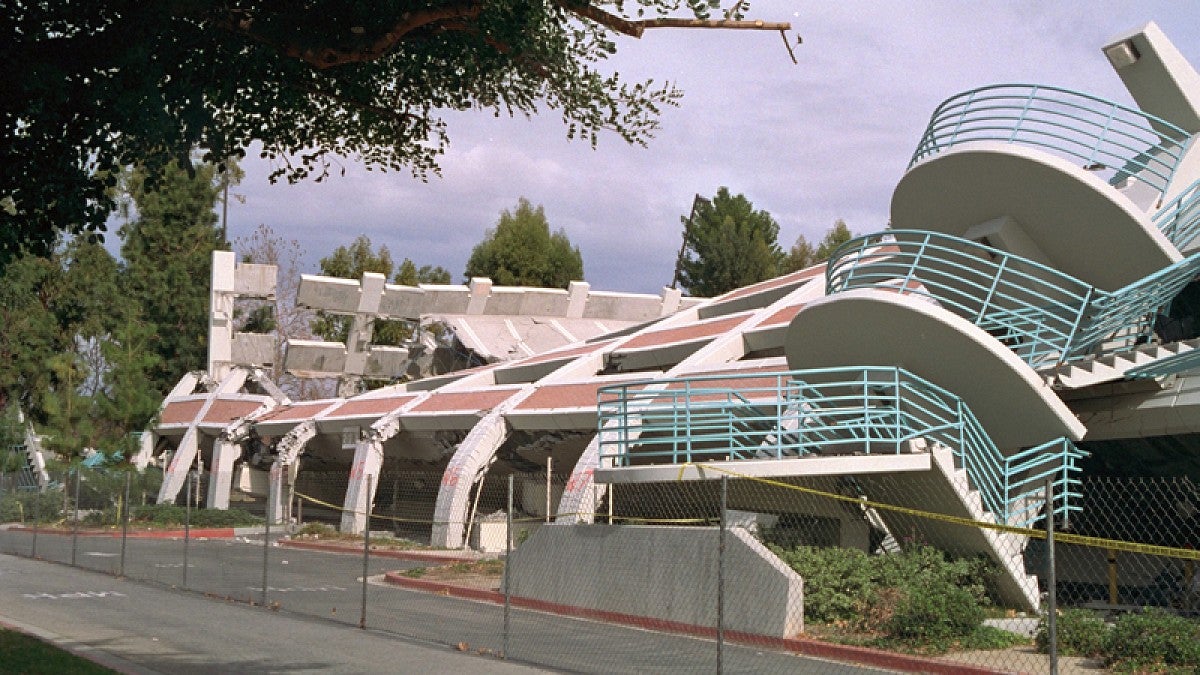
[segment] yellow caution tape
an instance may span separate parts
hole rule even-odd
[[[1047,533],[1043,530],[993,523],[906,507],[833,493],[771,479],[744,474],[725,468],[704,464],[689,463],[681,464],[677,480],[682,480],[685,470],[690,467],[708,470],[736,478],[799,492],[818,497],[960,526],[985,529],[1038,539],[1046,539]],[[1133,553],[1200,561],[1200,550],[1179,548],[1078,535],[1068,532],[1055,532],[1055,542]],[[648,518],[613,515],[610,521],[637,524],[710,524],[720,521],[712,518]],[[371,518],[400,523],[435,525],[452,524],[448,521],[405,518],[370,513]],[[297,492],[297,496],[309,502],[342,512],[348,511],[340,506]],[[556,517],[581,517],[601,521],[611,518],[605,514],[593,513],[559,513]],[[544,518],[514,518],[513,522],[542,522]],[[364,512],[349,511],[356,515],[368,515]]]
[[[691,466],[729,475],[741,479],[760,483],[866,507],[964,526],[986,529],[1044,540],[1048,536],[1045,531],[982,521],[926,511],[837,494],[765,478],[747,475],[721,467],[702,464],[684,464],[679,473],[681,479],[685,467]],[[1084,536],[1066,532],[1055,532],[1054,537],[1056,542],[1128,552],[1190,560],[1200,560],[1200,550],[1179,548]]]

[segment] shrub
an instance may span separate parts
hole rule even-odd
[[[800,546],[786,550],[771,544],[772,551],[782,560],[804,578],[805,615],[809,620],[821,623],[829,623],[854,621],[860,616],[875,588],[872,578],[868,556],[863,552],[855,549],[823,548]]]
[[[1158,609],[1148,609],[1140,614],[1125,614],[1118,619],[1109,633],[1106,642],[1106,665],[1122,671],[1179,672],[1193,673],[1200,669],[1200,622],[1173,615]]]
[[[1056,634],[1060,653],[1066,655],[1092,657],[1097,657],[1104,654],[1109,631],[1108,624],[1088,610],[1078,609],[1065,609],[1059,613],[1056,625]],[[1044,614],[1040,619],[1035,639],[1035,645],[1038,651],[1046,654],[1049,650],[1049,635],[1047,618]]]
[[[926,643],[942,643],[970,636],[983,621],[984,613],[977,599],[970,590],[939,579],[931,579],[927,582],[909,585],[904,589],[891,617],[882,627],[885,633],[891,637],[904,641],[916,641]]]
[[[42,524],[52,523],[61,521],[63,517],[63,495],[61,491],[54,490],[40,491],[31,491],[22,490],[14,492],[6,492],[0,503],[0,522],[19,522],[31,525],[36,520]]]
[[[985,559],[952,559],[930,547],[915,547],[893,555],[870,556],[858,549],[799,547],[785,549],[770,544],[771,550],[805,579],[805,612],[807,619],[815,623],[841,624],[859,630],[878,632],[907,641],[946,640],[971,635],[984,619],[983,607],[990,603],[986,593],[986,584],[994,575],[992,564]]]
[[[219,510],[215,509],[192,509],[190,516],[190,527],[230,527],[259,524],[263,522],[261,518],[253,515],[242,509]],[[182,526],[189,517],[185,507],[169,504],[158,504],[133,507],[130,516],[132,521],[159,526]]]

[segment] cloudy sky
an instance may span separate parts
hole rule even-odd
[[[647,148],[627,146],[616,136],[602,137],[598,147],[566,139],[566,129],[553,111],[531,119],[494,119],[489,112],[449,117],[450,145],[442,163],[443,175],[425,184],[403,173],[368,172],[348,159],[346,175],[320,184],[269,185],[267,163],[247,159],[245,180],[237,189],[245,201],[230,204],[230,239],[248,235],[261,223],[301,243],[305,271],[316,271],[318,259],[361,233],[390,248],[394,258],[444,266],[460,281],[472,247],[521,196],[543,205],[552,229],[562,228],[583,253],[586,279],[594,289],[654,293],[670,283],[681,236],[680,217],[689,211],[693,195],[712,196],[720,185],[742,193],[781,224],[780,242],[786,250],[800,234],[815,241],[840,217],[857,233],[875,232],[886,225],[891,194],[935,105],[950,95],[985,84],[1026,82],[1064,86],[1126,103],[1133,103],[1099,49],[1109,38],[1154,19],[1192,62],[1200,65],[1200,3],[1115,1],[841,2],[752,1],[752,18],[790,21],[803,40],[794,66],[775,32],[649,30],[641,40],[621,39],[610,66],[627,79],[669,81],[685,91],[680,108],[666,110],[657,136]]]

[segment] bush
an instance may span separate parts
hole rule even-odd
[[[919,583],[908,586],[904,589],[891,617],[882,627],[888,636],[904,641],[913,641],[925,643],[942,643],[965,638],[973,634],[984,618],[984,612],[977,599],[968,589],[941,580],[933,579],[925,583]]]
[[[786,550],[771,544],[771,550],[805,579],[805,618],[815,623],[838,624],[857,630],[881,634],[908,643],[944,643],[974,635],[984,619],[984,607],[990,604],[985,585],[995,574],[992,564],[985,559],[952,559],[931,547],[917,547],[892,555],[871,556],[857,549],[798,547]]]
[[[1200,669],[1200,622],[1173,615],[1158,609],[1149,609],[1139,614],[1126,614],[1120,617],[1108,634],[1106,642],[1106,665],[1122,671],[1195,673]]]
[[[1087,610],[1079,609],[1065,609],[1059,613],[1056,628],[1058,647],[1061,654],[1074,656],[1097,657],[1105,653],[1109,627],[1103,620]],[[1039,621],[1038,630],[1035,637],[1035,645],[1038,651],[1048,654],[1049,640],[1047,618],[1044,614]]]
[[[190,516],[190,527],[232,527],[261,524],[264,520],[241,509],[218,510],[214,509],[192,509]],[[185,507],[169,504],[158,504],[133,507],[130,515],[131,521],[158,526],[182,526],[188,517]]]
[[[820,623],[829,623],[854,621],[861,616],[876,587],[873,581],[867,554],[856,549],[826,548],[800,546],[787,550],[771,544],[772,551],[782,560],[804,578],[804,598],[806,619]]]
[[[6,492],[0,503],[0,522],[18,522],[26,524],[32,524],[37,520],[40,524],[55,523],[61,521],[63,517],[63,495],[60,490],[34,491],[21,490],[14,492]]]

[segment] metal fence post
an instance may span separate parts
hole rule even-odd
[[[42,497],[43,495],[41,486],[33,493],[35,498],[34,511],[34,524],[31,551],[31,557],[36,558],[37,541],[38,537],[38,531],[40,523],[40,516]]]
[[[76,480],[75,483],[73,509],[73,526],[71,556],[71,565],[75,567],[77,558],[77,544],[79,528],[79,502],[81,475],[81,470],[77,467],[74,471]]]
[[[271,526],[271,507],[268,505],[264,528],[263,558],[262,569],[262,578],[260,600],[260,605],[266,607],[268,600],[268,595],[269,573],[268,569]]]
[[[506,548],[504,572],[504,597],[503,620],[503,657],[507,658],[510,652],[510,623],[511,593],[510,574],[513,537],[513,507],[514,479],[512,474],[508,475],[507,492],[506,527]]]
[[[366,513],[364,533],[362,588],[361,608],[359,628],[366,629],[367,596],[370,544],[370,521],[372,515],[374,476],[368,474],[367,480],[366,505],[365,509]]]
[[[1047,519],[1046,525],[1047,559],[1047,583],[1048,587],[1047,612],[1048,651],[1050,663],[1050,675],[1058,675],[1057,614],[1057,607],[1054,528],[1055,512],[1054,504],[1053,479],[1049,478],[1046,482]]]
[[[720,509],[720,515],[718,539],[717,592],[717,674],[723,673],[724,629],[725,624],[724,617],[724,576],[726,541],[728,476],[724,474],[721,478]]]
[[[192,499],[193,482],[193,477],[190,475],[186,481],[185,504],[184,540],[183,555],[182,588],[187,591],[188,585],[188,571],[189,557],[190,535],[190,518]]]
[[[551,523],[552,484],[552,477],[553,459],[552,455],[547,457],[546,480],[546,504],[545,523]]]
[[[118,576],[125,577],[125,572],[126,546],[127,542],[128,528],[130,512],[129,498],[131,477],[130,473],[126,472],[125,482],[121,507],[122,528],[119,570]]]

